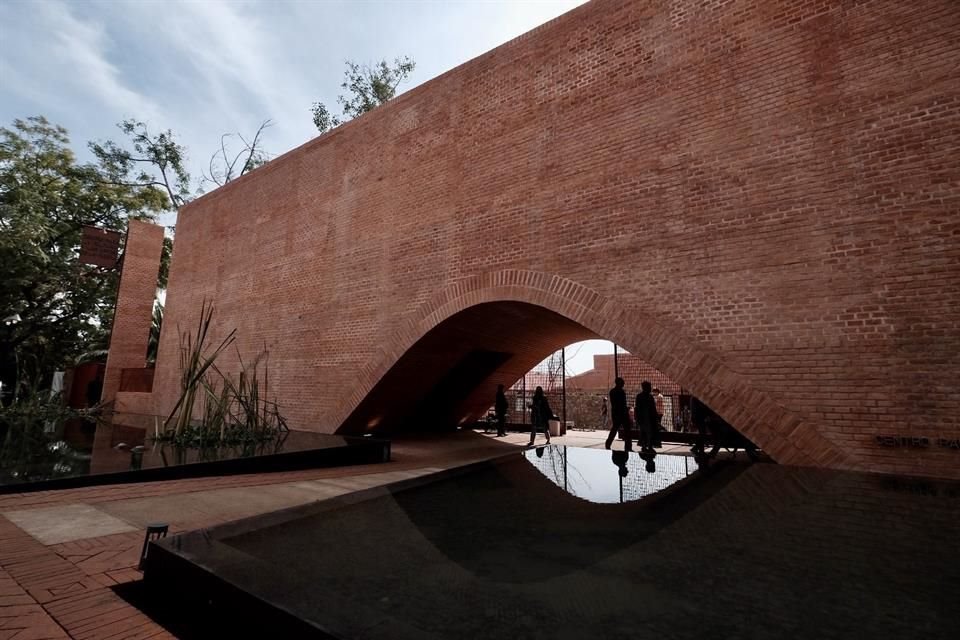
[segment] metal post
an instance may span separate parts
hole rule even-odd
[[[614,363],[615,377],[619,377],[618,356],[618,348],[616,343],[614,343]]]
[[[562,435],[566,426],[566,389],[565,380],[566,376],[565,359],[565,347],[561,350],[562,356],[562,426],[560,432]]]
[[[523,377],[522,386],[522,406],[523,424],[526,425],[527,423],[527,414],[526,391],[526,372]]]

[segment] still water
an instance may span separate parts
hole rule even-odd
[[[152,441],[154,417],[125,414],[110,422],[78,419],[55,423],[33,422],[0,422],[0,492],[17,490],[20,486],[47,481],[189,465],[347,446],[347,440],[339,436],[291,431],[265,441],[229,446],[181,447]]]
[[[689,477],[699,469],[698,463],[690,456],[659,455],[651,458],[642,458],[638,451],[626,452],[622,450],[602,451],[593,449],[551,446],[527,450],[523,454],[527,461],[559,487],[571,495],[596,503],[619,503],[635,501],[664,490]]]
[[[633,452],[625,461],[611,452],[548,446],[462,472],[445,474],[417,486],[377,492],[363,500],[335,498],[292,513],[273,514],[171,539],[163,544],[244,591],[274,603],[280,612],[317,625],[339,638],[653,638],[948,638],[960,627],[957,589],[960,582],[960,484],[761,464],[715,462],[699,469],[692,459],[659,455],[652,470]],[[242,607],[225,602],[222,617],[211,620],[256,624],[243,618]]]

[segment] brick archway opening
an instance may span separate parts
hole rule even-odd
[[[544,307],[517,301],[503,301],[478,304],[456,313],[429,331],[401,356],[343,423],[337,432],[347,434],[450,430],[482,416],[490,406],[498,383],[509,387],[545,357],[567,344],[600,336],[580,324]]]
[[[409,429],[452,428],[480,415],[489,408],[497,384],[509,385],[552,352],[572,342],[593,338],[609,339],[625,347],[686,388],[778,462],[788,464],[857,468],[859,463],[827,439],[812,424],[751,385],[747,379],[727,366],[721,354],[711,351],[673,325],[573,281],[541,272],[504,270],[464,279],[447,287],[400,324],[395,332],[384,340],[378,357],[358,372],[357,383],[333,415],[341,434],[388,433]]]

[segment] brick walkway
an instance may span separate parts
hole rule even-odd
[[[393,442],[393,461],[387,464],[95,487],[0,496],[0,640],[37,640],[62,638],[109,640],[175,637],[116,594],[110,587],[142,579],[136,568],[144,536],[138,514],[177,506],[175,513],[184,515],[168,520],[172,533],[218,524],[258,512],[264,512],[323,497],[328,491],[341,493],[498,455],[526,441],[525,434],[512,434],[500,440],[462,431],[454,436],[413,438]],[[64,508],[64,513],[80,504],[88,511],[103,510],[105,519],[120,514],[126,525],[137,530],[85,538],[82,525],[67,531],[68,541],[45,544],[12,521],[29,522],[32,514]],[[243,499],[223,504],[224,491],[243,487]]]

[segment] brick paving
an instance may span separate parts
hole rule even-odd
[[[206,478],[49,491],[0,496],[0,640],[40,640],[66,638],[89,640],[153,639],[176,637],[116,594],[110,587],[142,580],[136,567],[143,542],[143,529],[46,545],[6,518],[5,513],[78,505],[99,505],[104,509],[152,498],[180,497],[187,506],[214,492],[242,486],[251,497],[278,485],[301,486],[308,481],[325,481],[348,492],[350,488],[389,482],[410,473],[450,467],[495,456],[526,442],[526,434],[511,434],[502,440],[464,432],[455,436],[411,438],[393,442],[393,461],[386,464]],[[191,517],[170,523],[171,533],[214,525],[248,515],[250,509],[239,503],[233,511],[228,504],[214,511],[184,509]],[[288,505],[281,502],[270,508],[270,499],[257,502],[265,512]]]

